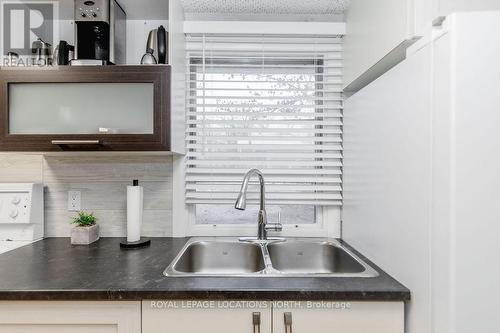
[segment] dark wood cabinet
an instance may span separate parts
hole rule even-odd
[[[70,66],[32,69],[28,68],[0,68],[0,151],[46,152],[69,151],[169,151],[171,147],[170,86],[170,65],[156,66]]]

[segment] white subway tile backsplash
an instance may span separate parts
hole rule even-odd
[[[148,237],[166,237],[172,235],[172,210],[145,210],[144,212],[142,228],[142,235]]]
[[[82,196],[81,205],[82,210],[126,210],[126,187],[132,182],[90,182],[84,183],[80,182],[76,183],[60,183],[45,183],[46,187],[45,192],[45,207],[48,209],[65,209],[67,206],[67,199],[68,191],[80,191]],[[167,181],[160,181],[154,182],[148,181],[139,183],[144,187],[144,209],[167,210],[171,210],[172,206],[172,184],[169,178]]]
[[[46,156],[44,160],[43,173],[43,178],[45,183],[60,182],[104,182],[121,181],[130,182],[134,179],[138,179],[141,181],[164,181],[172,177],[172,156],[112,156],[108,157],[100,156],[93,156],[89,157],[81,156]]]
[[[42,182],[43,177],[42,172],[43,157],[40,155],[26,155],[10,153],[0,153],[0,182],[6,183],[15,182]]]
[[[72,190],[81,191],[81,209],[93,213],[99,218],[101,237],[124,237],[126,233],[126,186],[131,184],[133,179],[138,179],[144,188],[144,208],[143,235],[151,237],[170,236],[172,231],[172,156],[50,156],[14,154],[0,154],[0,182],[41,182],[45,184],[45,237],[69,237],[71,227],[70,220],[76,213],[67,211],[67,199],[68,191]]]
[[[100,228],[100,237],[126,237],[126,210],[94,210],[93,213],[97,217]],[[148,237],[163,237],[171,235],[172,228],[171,219],[171,210],[145,210],[143,218],[142,235]],[[46,228],[45,237],[68,237],[72,227],[71,222],[76,213],[63,210],[58,210],[48,209],[45,214],[46,220]]]

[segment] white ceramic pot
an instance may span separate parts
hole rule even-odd
[[[81,227],[77,226],[72,228],[71,233],[71,245],[87,245],[93,243],[99,239],[99,227],[96,223],[95,225],[87,227]]]

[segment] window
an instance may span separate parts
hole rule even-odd
[[[281,210],[283,223],[300,224],[316,223],[316,207],[341,205],[342,142],[341,37],[306,37],[189,35],[187,39],[188,59],[187,116],[186,203],[196,205],[197,224],[230,224],[255,223],[255,213],[250,205],[246,212],[237,212],[233,207],[244,174],[252,167],[263,171],[266,181],[266,196],[270,222]],[[258,185],[249,186],[249,203],[258,204]]]

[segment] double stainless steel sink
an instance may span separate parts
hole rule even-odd
[[[265,276],[273,277],[280,276],[300,277],[305,276],[316,277],[373,277],[378,276],[377,272],[338,241],[331,239],[297,239],[275,240],[241,240],[229,238],[191,238],[173,261],[163,273],[167,276]]]
[[[261,171],[253,168],[245,175],[239,195],[235,204],[236,209],[242,210],[246,208],[246,194],[251,176],[258,176],[260,187],[260,208],[258,216],[258,230],[256,238],[233,239],[225,238],[191,238],[177,256],[164,272],[166,276],[266,276],[349,277],[376,277],[378,273],[338,241],[331,239],[275,239],[267,237],[268,231],[282,231],[282,223],[268,223],[265,205],[264,177]]]

